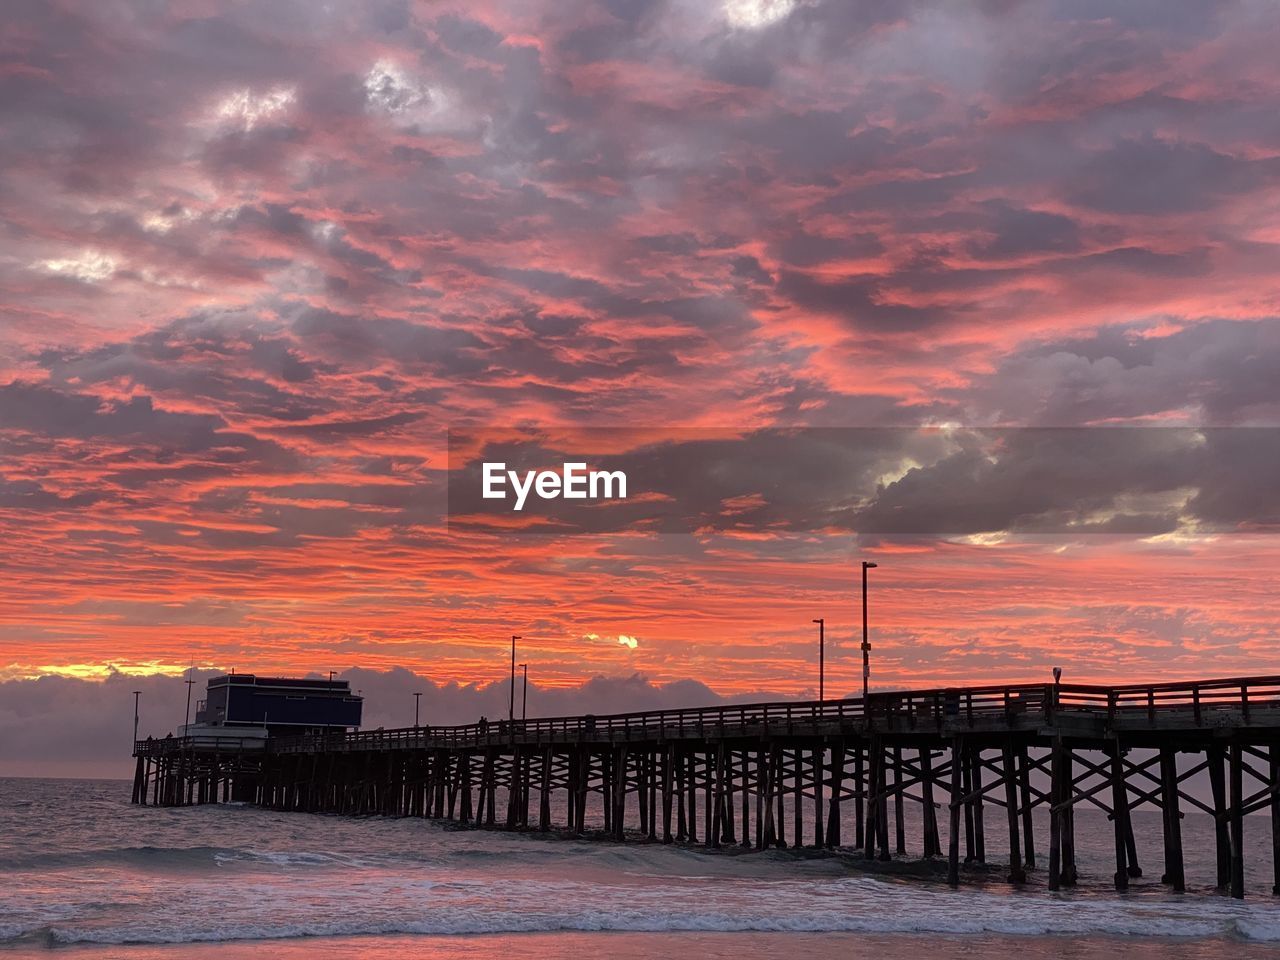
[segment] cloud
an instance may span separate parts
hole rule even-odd
[[[213,116],[218,122],[237,125],[245,132],[249,132],[261,122],[282,114],[296,100],[296,90],[286,87],[278,87],[259,93],[246,89],[237,90],[219,101],[212,110]]]
[[[49,259],[43,261],[38,265],[43,269],[54,274],[66,275],[85,282],[98,282],[108,279],[117,269],[118,261],[113,257],[96,250],[87,250],[77,256],[73,257]]]
[[[851,550],[893,551],[880,568],[902,578],[893,635],[910,654],[883,666],[885,681],[1039,671],[1043,644],[1089,638],[1079,649],[1137,671],[1244,669],[1274,634],[1257,600],[1276,561],[1265,539],[1188,532],[1191,527],[1267,530],[1275,469],[1267,445],[1225,434],[1177,451],[1144,441],[1094,464],[1028,441],[994,463],[975,447],[934,449],[897,440],[853,450],[806,435],[780,439],[769,428],[1157,425],[1271,427],[1279,424],[1275,189],[1280,142],[1272,17],[1265,5],[735,0],[731,3],[325,4],[286,0],[131,18],[106,5],[12,4],[0,118],[0,533],[7,544],[0,631],[8,672],[188,662],[188,656],[288,670],[341,663],[431,665],[442,681],[488,676],[494,636],[543,635],[540,682],[569,685],[627,662],[662,684],[693,675],[719,690],[806,686],[811,644],[793,628],[846,601]],[[708,522],[684,538],[599,517],[591,538],[531,538],[444,527],[448,429],[621,426],[728,430],[746,443],[688,443],[628,453],[634,467],[667,470],[672,508]],[[1237,570],[1184,615],[1184,577],[1209,567]],[[905,512],[952,537],[870,537]],[[1071,523],[1109,535],[1034,541]],[[1094,594],[1098,569],[1110,575],[1092,610],[1062,595]],[[1182,630],[1176,658],[1146,641]]]
[[[185,674],[128,675],[114,671],[101,680],[58,676],[0,681],[0,776],[132,777],[131,745],[135,689],[140,692],[139,737],[176,733],[184,721],[186,702]],[[402,668],[383,671],[356,669],[338,672],[335,679],[346,680],[365,698],[363,729],[413,725],[415,693],[421,693],[421,722],[428,725],[473,724],[483,715],[493,720],[506,717],[510,689],[507,680],[482,685],[440,681]],[[744,699],[721,697],[700,682],[687,679],[658,684],[638,673],[614,676],[595,676],[568,687],[548,686],[531,677],[528,687],[528,708],[530,717],[573,716],[714,705]],[[198,669],[190,674],[196,680],[195,699],[201,698],[205,681],[221,671]]]

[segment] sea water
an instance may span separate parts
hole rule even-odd
[[[1022,888],[1004,883],[1003,810],[987,807],[987,869],[971,868],[958,891],[945,885],[945,860],[922,865],[913,854],[885,866],[809,850],[723,851],[639,841],[622,844],[559,835],[462,829],[427,820],[278,813],[241,804],[161,808],[131,806],[125,781],[0,779],[0,958],[61,949],[107,957],[124,957],[239,956],[266,940],[280,957],[297,956],[483,956],[495,938],[516,939],[524,956],[581,954],[584,939],[607,938],[609,957],[660,956],[693,951],[703,956],[821,956],[844,939],[860,953],[872,942],[898,944],[905,953],[965,954],[993,938],[1014,940],[1029,957],[1044,949],[1083,956],[1098,939],[1122,938],[1130,947],[1159,942],[1188,956],[1240,955],[1242,949],[1280,952],[1280,900],[1273,898],[1269,818],[1246,818],[1247,900],[1234,901],[1214,891],[1213,823],[1203,813],[1187,812],[1183,826],[1189,892],[1178,896],[1161,885],[1160,815],[1136,810],[1134,822],[1144,874],[1125,895],[1113,891],[1112,828],[1103,813],[1081,808],[1076,819],[1081,886],[1055,894],[1045,889],[1045,823],[1037,822],[1040,867]],[[907,820],[908,848],[919,853],[918,823]]]

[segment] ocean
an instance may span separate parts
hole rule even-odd
[[[901,861],[866,869],[854,857],[808,851],[724,852],[640,842],[623,845],[565,836],[458,829],[431,821],[280,813],[239,805],[169,808],[133,807],[126,781],[0,779],[0,959],[63,954],[79,958],[260,958],[265,944],[279,960],[307,957],[550,957],[598,954],[614,960],[694,954],[704,958],[875,956],[971,956],[1002,949],[1036,957],[1111,958],[1118,947],[1168,958],[1275,956],[1280,948],[1280,899],[1272,897],[1270,825],[1266,816],[1246,819],[1248,900],[1234,901],[1214,891],[1212,825],[1205,815],[1188,811],[1184,825],[1189,890],[1178,896],[1160,885],[1160,819],[1147,811],[1133,814],[1144,875],[1122,896],[1111,888],[1111,829],[1103,814],[1082,809],[1076,817],[1082,884],[1069,892],[1051,893],[1044,886],[1046,824],[1037,822],[1040,866],[1023,889],[1005,884],[997,807],[987,817],[988,868],[969,868],[959,891],[946,887],[944,862]],[[908,822],[908,846],[918,850],[918,834]]]

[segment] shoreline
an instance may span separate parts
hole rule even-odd
[[[355,956],[365,960],[397,960],[420,957],[436,960],[477,960],[510,952],[531,960],[547,960],[592,950],[613,960],[643,960],[695,954],[703,960],[742,960],[743,956],[767,960],[829,960],[834,949],[849,957],[866,956],[884,960],[915,960],[925,940],[932,958],[990,957],[996,951],[1015,953],[1024,960],[1114,960],[1117,949],[1141,960],[1260,960],[1275,956],[1275,944],[1228,936],[1212,937],[962,933],[942,935],[915,933],[868,934],[772,931],[726,932],[539,931],[526,933],[345,935],[159,944],[13,944],[0,946],[0,958],[11,960],[62,955],[85,960],[175,960],[184,956],[207,960],[259,960],[264,947],[271,950],[276,960],[341,960]]]

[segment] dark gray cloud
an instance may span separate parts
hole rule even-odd
[[[526,520],[532,532],[546,534],[640,530],[675,532],[730,530],[772,533],[833,529],[869,535],[959,536],[988,533],[1151,536],[1177,531],[1275,530],[1280,521],[1280,429],[1103,427],[924,430],[907,428],[762,430],[718,438],[694,431],[618,453],[599,454],[600,449],[628,445],[626,432],[586,431],[540,440],[493,433],[473,459],[450,458],[449,507],[451,522],[461,529]],[[499,463],[523,476],[530,470],[561,470],[561,463],[580,461],[595,470],[621,471],[628,478],[627,498],[584,503],[530,496],[517,516],[509,480],[507,500],[482,499],[482,462]],[[486,434],[451,436],[460,451]]]
[[[160,737],[177,732],[185,717],[186,691],[182,676],[109,674],[103,681],[54,676],[0,681],[0,775],[16,776],[132,777],[133,690],[141,691],[139,735]],[[410,726],[413,722],[414,692],[422,692],[421,721],[427,724],[467,724],[487,715],[491,720],[506,716],[509,694],[508,682],[461,684],[398,668],[393,670],[347,669],[336,672],[365,696],[364,729]],[[654,709],[672,709],[784,697],[769,690],[723,698],[695,679],[655,683],[641,674],[594,677],[570,687],[548,686],[531,677],[528,692],[529,716],[538,717],[618,713]],[[197,698],[207,679],[222,670],[193,670]]]
[[[977,420],[1016,420],[1058,425],[1164,417],[1185,418],[1210,424],[1274,424],[1280,417],[1280,398],[1275,391],[1280,379],[1280,320],[1242,322],[1218,319],[1167,332],[1149,330],[1146,325],[1106,326],[1090,334],[1027,346],[1006,357],[991,374],[978,378],[970,389],[950,394]]]

